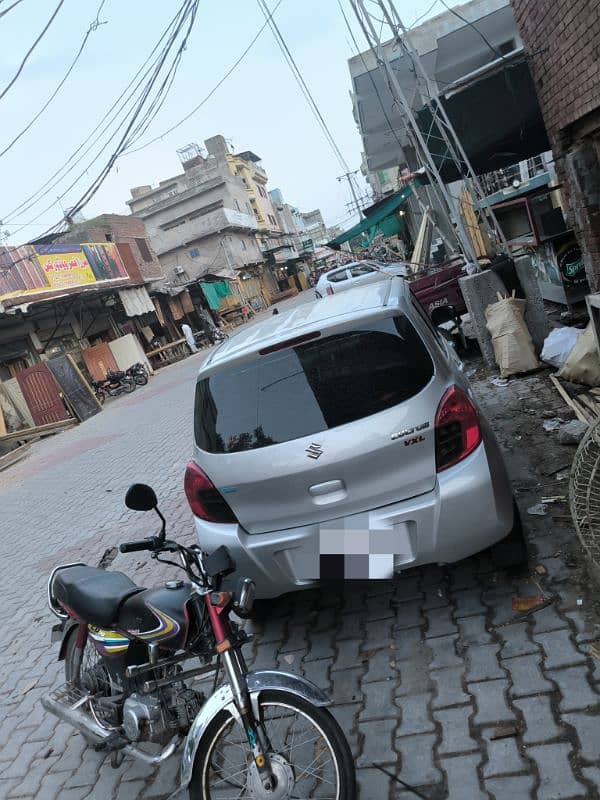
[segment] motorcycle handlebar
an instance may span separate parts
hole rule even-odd
[[[126,542],[119,545],[119,549],[121,553],[127,553],[146,550],[151,551],[155,549],[155,544],[154,539],[146,539],[146,540],[130,542]]]

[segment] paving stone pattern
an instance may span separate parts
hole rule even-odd
[[[255,667],[281,666],[313,680],[334,698],[333,710],[346,732],[356,760],[361,800],[415,797],[375,768],[380,763],[432,800],[499,800],[599,798],[600,720],[599,671],[589,652],[589,643],[598,637],[585,575],[568,521],[524,516],[535,562],[545,562],[550,574],[535,579],[500,568],[494,554],[484,553],[452,567],[412,569],[388,583],[355,583],[341,591],[325,588],[274,601],[272,617],[252,625],[255,637],[247,655]],[[50,647],[49,634],[53,620],[44,603],[47,574],[55,563],[80,559],[96,564],[106,549],[152,532],[152,516],[128,512],[122,501],[127,487],[136,480],[154,485],[174,538],[191,541],[193,527],[182,489],[183,470],[191,450],[192,392],[201,354],[162,371],[134,395],[111,402],[101,414],[75,429],[35,445],[29,458],[1,474],[2,522],[0,549],[3,566],[0,672],[0,798],[131,800],[166,798],[176,786],[179,759],[174,758],[157,770],[127,759],[115,771],[103,756],[87,748],[80,736],[42,710],[39,697],[63,680],[55,646]],[[536,484],[552,482],[542,471],[556,467],[556,458],[572,458],[573,450],[549,451],[540,412],[561,403],[540,377],[533,377],[496,389],[483,379],[476,387],[504,446],[522,509],[529,507],[544,493],[560,493]],[[139,583],[158,581],[171,572],[137,555],[118,555],[113,566],[131,574]],[[548,609],[515,620],[512,596],[539,593],[539,585],[554,602]],[[537,431],[525,447],[517,446],[526,426]]]

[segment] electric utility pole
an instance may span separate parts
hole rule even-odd
[[[353,200],[353,201],[350,205],[355,209],[361,219],[364,217],[356,192],[353,176],[359,172],[359,170],[355,170],[347,172],[342,175],[337,177],[338,182],[341,182],[343,180],[347,180]]]
[[[447,115],[436,86],[427,73],[392,0],[371,0],[368,10],[364,0],[350,0],[352,8],[379,67],[383,72],[391,94],[403,117],[407,135],[419,162],[424,168],[432,190],[449,221],[465,258],[473,264],[477,264],[477,257],[460,211],[457,198],[450,192],[441,175],[442,166],[447,163],[460,175],[471,201],[478,222],[485,230],[493,246],[508,252],[508,245],[491,208],[486,208],[490,218],[486,215],[485,194]],[[400,82],[383,45],[382,32],[382,17],[398,50],[410,60],[415,82],[414,97],[409,97]],[[418,122],[414,112],[415,102],[428,110],[429,118],[426,126]]]

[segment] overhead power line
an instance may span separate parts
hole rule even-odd
[[[504,59],[504,55],[495,47],[491,43],[479,28],[475,24],[464,17],[452,7],[444,0],[440,0],[446,9],[463,22],[474,30],[480,37],[492,52],[500,59]]]
[[[294,59],[280,30],[275,21],[271,18],[268,22],[278,45],[313,114],[317,120],[327,140],[330,145],[344,172],[350,172],[350,169],[333,136],[303,76]],[[258,3],[266,19],[269,17],[270,12],[265,0],[257,0]]]
[[[160,99],[170,88],[195,22],[199,0],[193,0],[189,5],[189,9],[174,34],[163,59],[161,59],[141,97],[139,102],[115,150],[94,182],[71,208],[70,218],[80,211],[93,198],[112,169],[121,152],[125,150],[134,135],[143,131],[149,110],[145,110],[143,118],[138,122],[138,117],[141,113],[167,58],[170,49],[187,18],[187,28],[173,60],[153,100],[150,104],[150,110],[157,102],[161,105],[164,100]]]
[[[3,216],[5,222],[19,214],[23,214],[35,206],[57,186],[84,158],[101,139],[119,117],[135,99],[136,94],[160,58],[170,36],[184,13],[187,3],[184,3],[157,41],[149,55],[128,84],[87,137],[70,156],[40,187],[17,206]],[[75,180],[61,195],[29,222],[34,222],[58,203],[60,199],[78,183],[92,166],[94,162],[116,136],[125,121],[121,120],[93,159],[85,167]],[[163,50],[153,59],[165,39]]]
[[[106,24],[98,19],[106,0],[101,0],[94,19],[90,24],[81,44],[75,56],[62,79],[60,81],[50,96],[31,120],[9,143],[0,153],[0,157],[6,154],[22,137],[34,124],[45,111],[57,95],[69,77],[79,60],[85,48],[91,34],[101,25]]]
[[[7,8],[1,12],[0,13],[0,18],[1,18],[7,14],[14,8],[20,4],[24,0],[15,0],[12,5]]]
[[[135,98],[135,103],[125,119],[120,122],[116,131],[111,134],[109,141],[124,128],[116,147],[105,164],[92,183],[74,204],[70,204],[70,212],[61,221],[45,232],[42,236],[57,231],[65,220],[70,221],[94,196],[110,172],[119,155],[144,125],[148,109],[153,108],[172,83],[172,77],[178,66],[195,21],[199,0],[185,0],[176,15],[159,41],[168,33],[167,41],[162,50],[136,86],[131,96],[127,98],[126,103],[134,96],[145,77],[150,75]],[[56,200],[33,219],[27,221],[30,225],[61,200],[65,195],[96,162],[99,157],[97,153],[92,162]],[[182,34],[174,56],[167,67],[159,87],[155,90],[155,85],[158,81],[171,51],[175,45]],[[106,148],[106,142],[100,152]],[[13,235],[19,233],[19,228]]]
[[[29,58],[37,46],[52,24],[64,2],[64,0],[59,0],[59,1],[53,13],[44,27],[23,58],[15,74],[3,91],[0,94],[0,100],[4,97],[17,80]]]
[[[192,110],[176,123],[152,139],[136,148],[129,148],[122,154],[125,155],[137,152],[149,146],[174,131],[191,118],[215,93],[241,63],[252,48],[268,24],[270,20],[281,4],[284,0],[278,0],[275,6],[269,13],[268,17],[245,49],[230,68],[203,99]]]

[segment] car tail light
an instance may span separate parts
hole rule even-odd
[[[191,509],[194,515],[206,521],[221,523],[236,523],[237,520],[231,509],[209,478],[195,462],[189,462],[186,468],[184,482],[184,490]]]
[[[480,443],[482,436],[476,409],[464,391],[456,386],[451,386],[445,393],[438,407],[435,420],[436,470],[439,472],[459,462],[475,450]]]
[[[333,287],[329,286],[327,286],[326,289],[326,294],[329,295],[333,295],[334,293]]]

